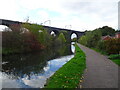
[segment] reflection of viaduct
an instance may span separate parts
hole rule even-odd
[[[49,34],[50,33],[53,31],[57,36],[62,32],[65,36],[67,40],[67,41],[71,41],[71,36],[74,32],[77,36],[77,40],[78,39],[85,33],[83,32],[72,30],[66,29],[53,27],[47,26],[43,26],[44,28],[48,30]],[[0,25],[4,25],[9,27],[10,25],[17,24],[22,24],[22,22],[9,20],[1,19],[0,20]]]

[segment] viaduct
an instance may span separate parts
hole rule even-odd
[[[73,30],[60,28],[48,26],[42,26],[48,31],[46,32],[51,33],[53,31],[56,35],[57,36],[61,33],[59,32],[63,32],[64,35],[64,31],[67,32],[67,36],[66,34],[65,36],[67,40],[67,41],[71,41],[71,36],[74,32],[77,36],[77,40],[78,39],[83,35],[84,35],[85,32],[82,32]],[[10,27],[10,25],[16,24],[14,25],[19,24],[17,25],[22,24],[25,22],[14,21],[10,20],[0,19],[0,25],[4,25],[8,27]]]

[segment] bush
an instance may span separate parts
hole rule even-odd
[[[112,54],[119,54],[120,50],[120,38],[116,38],[114,39],[115,38],[108,40],[105,41],[105,46],[107,53]]]
[[[32,33],[28,31],[29,32],[24,32],[24,29],[21,27],[16,27],[16,24],[15,26],[13,25],[9,27],[12,27],[12,31],[8,29],[2,32],[2,46],[3,48],[2,53],[5,54],[16,53],[20,53],[34,51],[43,49],[44,47],[36,38],[36,36]]]
[[[3,31],[2,34],[2,45],[3,51],[2,49],[3,53],[5,53],[3,52],[8,53],[16,52],[19,53],[17,52],[22,52],[23,42],[24,44],[22,34],[19,33],[22,33],[18,30],[16,31],[12,30],[14,31]],[[9,52],[7,52],[7,51],[8,51]]]
[[[78,41],[82,44],[86,46],[91,48],[95,48],[96,47],[98,42],[101,38],[101,32],[97,30],[93,30],[95,31],[90,31],[85,33],[85,35],[81,37]]]
[[[104,41],[100,40],[99,42],[98,40],[98,43],[96,47],[98,49],[104,51],[106,51],[105,45]]]
[[[41,25],[33,24],[26,24],[28,23],[24,24],[23,23],[23,27],[28,29],[30,33],[31,32],[39,42],[40,43],[44,45],[45,46],[50,45],[48,44],[52,42],[50,42],[52,37],[49,33],[48,35],[47,29],[46,31]]]

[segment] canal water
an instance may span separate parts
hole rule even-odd
[[[35,53],[23,54],[19,54],[7,56],[3,56],[2,59],[2,72],[0,72],[0,80],[2,84],[2,88],[43,88],[45,84],[47,79],[51,76],[61,67],[66,63],[72,58],[74,57],[74,55],[75,47],[71,44],[72,45],[67,45],[56,47],[54,47],[50,49],[40,52]]]

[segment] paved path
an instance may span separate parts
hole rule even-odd
[[[86,56],[86,60],[87,70],[85,70],[83,77],[84,77],[83,82],[81,84],[83,88],[118,88],[118,69],[119,67],[105,56],[102,55],[96,52],[95,51],[88,48],[79,44],[78,44],[83,51],[85,52]]]

